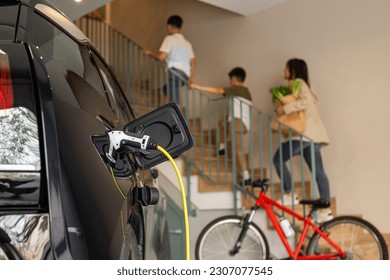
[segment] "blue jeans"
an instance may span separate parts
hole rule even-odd
[[[168,69],[168,83],[163,87],[163,91],[164,95],[169,97],[169,101],[173,101],[177,103],[179,105],[181,105],[181,88],[188,83],[189,78],[188,77],[184,72],[180,70],[175,68],[170,68],[172,69]]]
[[[273,159],[274,165],[280,178],[283,173],[283,188],[286,193],[290,193],[292,190],[292,182],[290,173],[287,167],[286,163],[290,158],[292,156],[300,154],[301,150],[301,142],[294,139],[291,143],[291,147],[292,151],[290,151],[290,142],[288,141],[282,144],[276,152]],[[330,202],[330,193],[329,182],[326,174],[324,168],[321,155],[320,149],[321,145],[316,143],[314,145],[314,162],[316,173],[316,180],[320,196],[320,199]],[[312,158],[311,153],[311,147],[309,142],[302,142],[303,155],[306,163],[311,171],[313,166]]]

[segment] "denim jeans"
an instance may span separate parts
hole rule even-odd
[[[301,142],[294,139],[291,143],[291,147],[292,151],[290,151],[290,142],[288,141],[283,143],[276,152],[273,159],[274,165],[279,176],[281,179],[281,174],[283,174],[283,188],[286,193],[290,193],[292,190],[292,182],[290,173],[287,167],[286,163],[290,158],[292,156],[300,154],[302,145],[304,159],[311,172],[313,165],[312,159],[310,142]],[[314,145],[314,162],[316,173],[316,180],[318,187],[320,198],[326,201],[326,202],[330,202],[330,193],[329,182],[326,174],[324,168],[321,155],[320,149],[321,145],[316,143]]]
[[[163,91],[164,95],[169,97],[169,101],[173,101],[177,103],[179,105],[181,105],[181,88],[188,83],[189,78],[188,77],[184,72],[180,70],[175,68],[170,68],[172,69],[168,69],[168,83],[163,87]]]

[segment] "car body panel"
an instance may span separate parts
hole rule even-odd
[[[11,19],[0,21],[0,47],[10,45],[10,52],[17,50],[24,61],[17,64],[29,73],[34,96],[33,108],[39,128],[40,166],[39,194],[27,208],[5,208],[0,206],[0,216],[40,214],[47,218],[50,237],[50,247],[43,257],[49,259],[118,259],[121,253],[125,224],[130,224],[133,228],[139,245],[142,258],[170,258],[156,253],[145,254],[145,246],[152,244],[154,240],[145,240],[144,218],[154,219],[153,215],[146,217],[142,214],[145,209],[133,195],[133,189],[141,186],[139,179],[145,176],[134,173],[128,179],[115,180],[90,139],[92,135],[106,133],[104,125],[96,118],[99,113],[115,124],[117,128],[122,128],[133,119],[132,112],[114,76],[105,62],[87,38],[73,29],[72,23],[55,10],[45,1],[17,1],[19,20],[12,28]],[[5,8],[16,11],[0,1],[0,15],[4,14]],[[61,18],[61,22],[52,22],[53,18]],[[118,187],[126,194],[126,198],[122,197]],[[161,241],[161,236],[150,235]],[[164,215],[160,213],[154,217],[160,218]],[[166,246],[169,247],[169,242],[165,241]],[[13,31],[15,36],[10,38]]]

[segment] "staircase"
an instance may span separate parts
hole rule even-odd
[[[235,156],[236,150],[243,147],[236,147],[224,139],[218,139],[219,132],[218,121],[229,113],[229,106],[232,102],[232,98],[216,98],[203,92],[190,92],[187,87],[183,87],[181,108],[194,139],[194,147],[184,155],[177,160],[181,165],[180,169],[186,178],[188,201],[188,205],[199,211],[205,210],[228,209],[236,212],[240,209],[249,209],[254,203],[257,193],[241,184],[240,172],[237,167]],[[142,48],[106,24],[87,18],[81,18],[74,23],[88,36],[111,66],[129,101],[138,117],[164,104],[165,100],[161,90],[167,79],[164,64],[144,55]],[[273,153],[282,142],[281,130],[276,134],[271,132],[271,122],[273,118],[251,106],[251,125],[248,142],[249,152],[246,159],[249,163],[251,178],[256,179],[270,178],[269,196],[277,200],[283,193],[280,182],[272,166]],[[294,182],[293,191],[297,193],[300,198],[314,198],[318,197],[316,185],[314,178],[305,165],[302,157],[298,156],[288,164]],[[227,155],[219,156],[217,142],[225,142],[227,149]],[[333,216],[337,215],[336,206],[336,198],[332,198]],[[305,214],[307,210],[302,206],[295,206],[294,210]],[[300,141],[311,141],[302,136]],[[390,233],[384,236],[390,241]],[[272,230],[269,221],[267,226]],[[189,213],[196,213],[190,209]]]

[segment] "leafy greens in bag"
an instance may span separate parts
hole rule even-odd
[[[271,94],[273,102],[274,101],[283,97],[290,94],[293,94],[297,96],[300,92],[302,84],[302,81],[300,80],[293,80],[291,84],[291,90],[286,86],[279,86],[270,88],[269,91]]]

